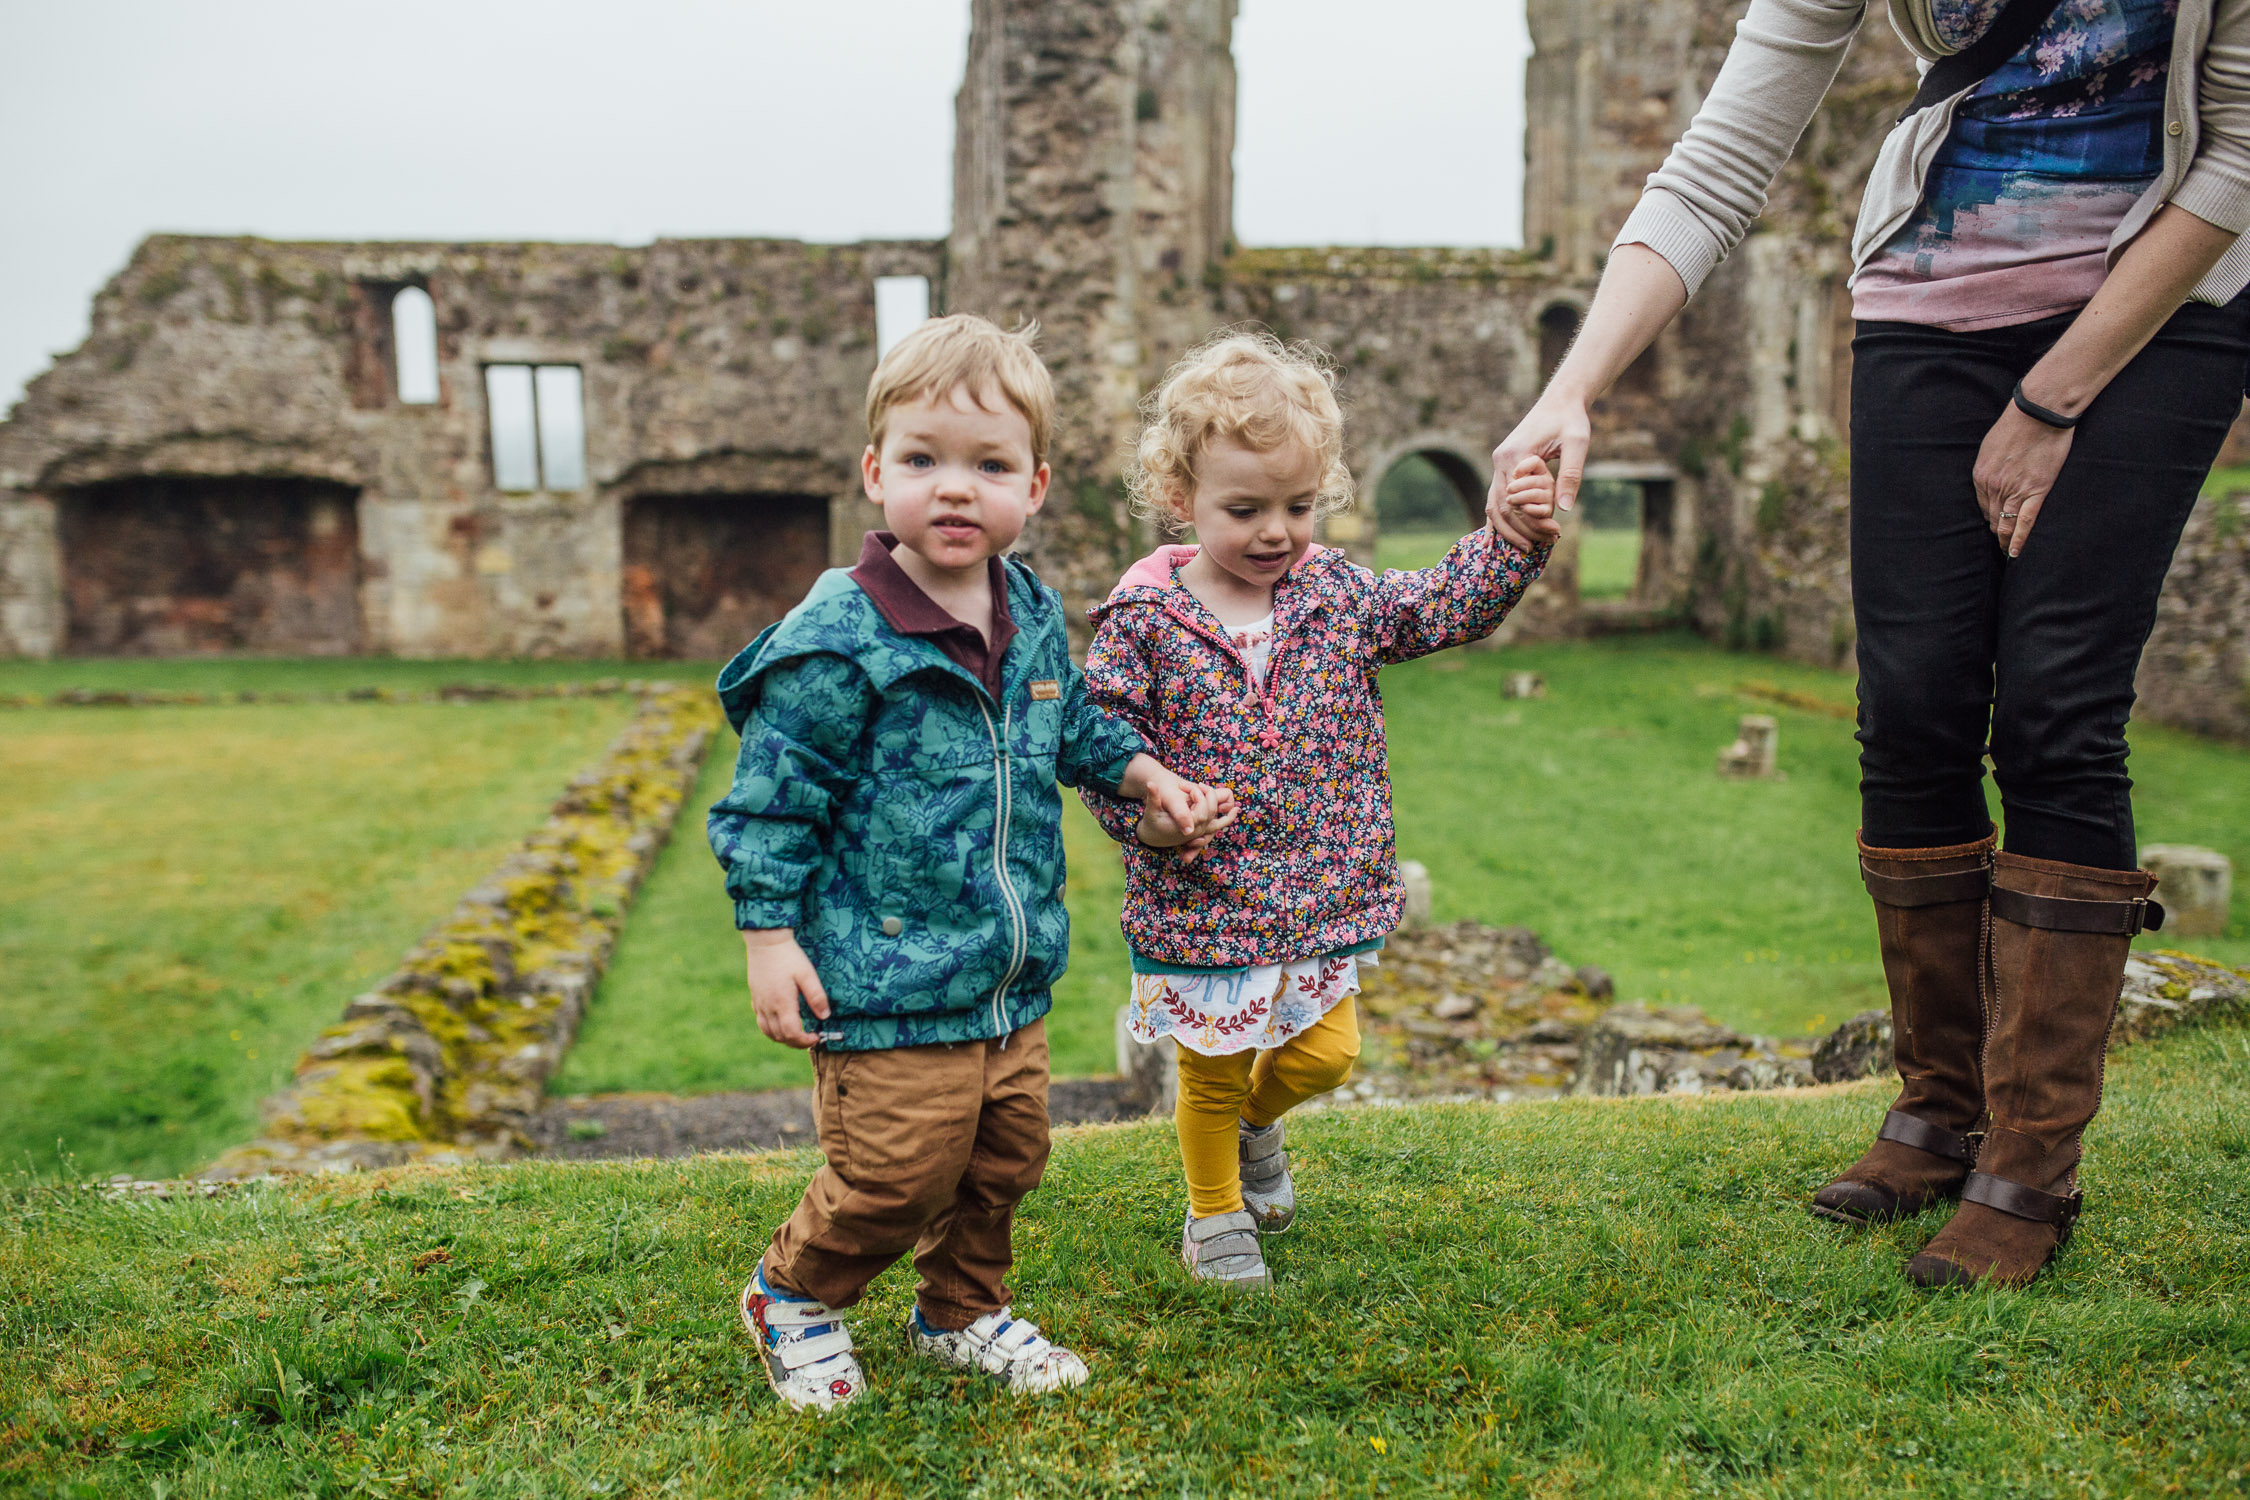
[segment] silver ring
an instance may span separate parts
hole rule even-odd
[[[2004,511],[2000,513],[2000,519],[2016,519],[2020,513]]]

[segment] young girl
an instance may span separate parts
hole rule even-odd
[[[1285,1111],[1342,1083],[1358,1053],[1357,974],[1402,916],[1377,673],[1384,666],[1489,635],[1540,571],[1553,535],[1553,479],[1535,458],[1512,475],[1503,501],[1540,545],[1529,556],[1480,527],[1432,568],[1375,575],[1311,540],[1315,520],[1348,505],[1352,491],[1332,370],[1319,351],[1250,332],[1218,334],[1180,360],[1147,403],[1133,481],[1136,506],[1176,528],[1193,525],[1199,546],[1166,546],[1134,566],[1093,616],[1097,628],[1085,668],[1091,699],[1134,724],[1161,760],[1184,777],[1233,788],[1237,825],[1191,860],[1171,829],[1143,823],[1140,804],[1089,792],[1087,803],[1127,852],[1123,925],[1134,959],[1129,1026],[1143,1043],[1170,1034],[1178,1044],[1177,1126],[1189,1196],[1181,1253],[1195,1277],[1238,1286],[1270,1286],[1258,1235],[1286,1229],[1296,1210],[1280,1122]]]

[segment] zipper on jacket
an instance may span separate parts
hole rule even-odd
[[[1028,938],[1026,913],[1008,872],[1008,841],[1012,811],[1012,795],[1005,742],[1006,733],[1012,722],[1012,711],[1004,704],[1000,729],[996,729],[988,707],[980,693],[979,703],[992,745],[995,776],[995,862],[997,878],[1012,925],[1011,960],[1008,968],[994,990],[991,999],[996,1034],[1005,1042],[1012,1029],[1007,1026],[1003,1001],[1006,992],[1021,972],[1027,957]]]

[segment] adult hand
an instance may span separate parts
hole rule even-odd
[[[1583,478],[1590,443],[1591,425],[1586,401],[1553,384],[1493,453],[1493,482],[1488,494],[1486,517],[1497,534],[1526,553],[1550,538],[1535,534],[1507,502],[1507,486],[1526,459],[1558,465],[1554,502],[1563,510],[1572,509]]]
[[[803,1029],[799,1011],[799,997],[815,1017],[825,1021],[830,1015],[830,1004],[812,963],[795,940],[792,929],[743,930],[748,986],[753,997],[755,1018],[762,1032],[774,1041],[800,1049],[812,1048],[819,1039]]]
[[[2072,446],[2073,430],[2053,427],[2030,417],[2011,403],[1984,439],[1973,472],[1977,500],[1990,528],[2012,558],[2019,557]]]

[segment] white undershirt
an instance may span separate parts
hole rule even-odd
[[[1274,615],[1269,612],[1264,618],[1229,630],[1230,640],[1243,657],[1248,667],[1253,689],[1263,692],[1271,658],[1274,636]]]

